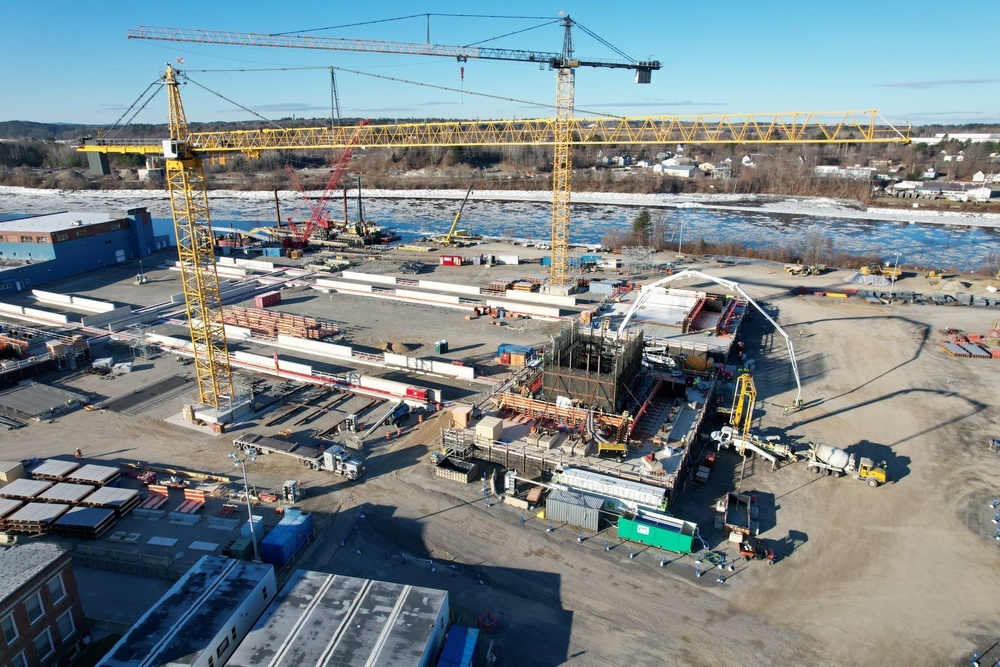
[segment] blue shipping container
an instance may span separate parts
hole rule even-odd
[[[599,254],[584,254],[582,257],[582,262],[590,264],[596,264],[603,257]]]
[[[523,354],[526,356],[532,356],[535,351],[533,347],[507,343],[503,343],[498,346],[497,353],[497,357],[501,356],[505,353],[519,354]]]
[[[474,662],[479,633],[478,629],[459,626],[453,626],[449,631],[436,667],[470,667]]]
[[[261,559],[266,563],[281,567],[288,563],[306,542],[313,532],[314,526],[312,515],[290,507],[286,512],[285,517],[278,524],[264,539],[261,543]]]

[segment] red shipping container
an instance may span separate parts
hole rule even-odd
[[[447,266],[462,266],[462,260],[461,256],[451,255],[441,255],[440,258],[440,265]]]
[[[255,296],[255,306],[258,308],[265,308],[276,305],[281,302],[281,295],[280,291],[273,291]]]
[[[423,401],[427,400],[427,389],[419,389],[412,387],[407,387],[405,391],[405,397],[410,398],[418,399]]]
[[[507,365],[509,365],[511,361],[511,356],[509,352],[505,352],[501,354],[500,363]]]

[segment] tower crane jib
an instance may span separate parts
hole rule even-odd
[[[555,291],[568,291],[570,287],[569,264],[570,210],[572,183],[572,139],[571,120],[573,115],[575,94],[575,69],[581,67],[600,67],[636,70],[636,83],[650,83],[652,71],[662,67],[658,61],[623,61],[575,58],[573,53],[572,28],[575,23],[568,15],[560,19],[564,29],[561,53],[555,53],[471,46],[458,46],[320,37],[299,35],[273,35],[227,31],[214,31],[141,26],[128,32],[129,39],[140,39],[264,47],[334,50],[395,54],[454,57],[461,61],[471,59],[486,59],[548,64],[556,73],[555,123],[553,137],[553,187],[551,240],[552,258],[548,286]]]

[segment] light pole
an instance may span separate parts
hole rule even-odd
[[[245,494],[248,511],[248,515],[250,530],[250,534],[253,547],[254,557],[254,562],[260,562],[258,547],[256,540],[248,482],[246,466],[247,462],[253,463],[256,457],[250,453],[241,456],[232,451],[228,456],[233,462],[234,466],[238,467],[242,466]]]
[[[899,252],[895,252],[895,263],[890,283],[889,302],[892,303],[893,299],[893,295],[894,285],[896,278],[898,274],[898,265],[900,254]]]

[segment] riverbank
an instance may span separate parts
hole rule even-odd
[[[906,210],[861,206],[855,203],[823,198],[756,196],[723,194],[707,195],[634,194],[589,192],[573,192],[573,204],[605,205],[655,209],[686,209],[697,208],[870,221],[880,221],[907,224],[914,223],[1000,229],[1000,213],[975,213],[918,209]],[[71,210],[86,210],[101,207],[113,210],[145,205],[154,217],[170,217],[169,199],[166,190],[44,190],[0,185],[0,212],[37,214]],[[243,216],[249,219],[268,219],[274,216],[274,193],[270,191],[213,190],[209,192],[210,202],[222,204],[229,214]],[[381,199],[439,201],[462,200],[465,190],[365,190],[362,195],[367,202]],[[503,202],[546,203],[552,200],[549,193],[540,191],[473,191],[469,202]],[[300,198],[299,192],[279,191],[278,196],[282,206],[290,206]],[[348,197],[356,196],[356,191],[348,190]]]

